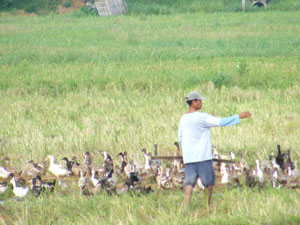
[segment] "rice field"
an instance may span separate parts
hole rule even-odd
[[[142,147],[153,153],[154,144],[158,144],[159,152],[166,155],[176,151],[173,142],[177,140],[177,129],[180,116],[188,109],[184,97],[189,91],[196,90],[209,99],[203,103],[203,111],[222,117],[233,115],[242,111],[251,111],[252,118],[241,122],[238,126],[212,129],[212,143],[217,146],[220,153],[253,151],[257,153],[246,160],[254,165],[255,159],[266,159],[279,143],[285,149],[291,148],[292,159],[299,160],[300,132],[299,112],[300,94],[300,14],[296,11],[258,11],[246,13],[193,13],[166,15],[129,15],[110,18],[88,17],[79,17],[74,14],[38,16],[25,16],[2,13],[0,19],[0,157],[10,156],[12,166],[19,169],[29,160],[42,161],[51,153],[57,160],[65,156],[71,157],[75,155],[82,161],[82,152],[89,151],[94,155],[95,163],[102,164],[103,158],[97,152],[103,149],[114,157],[121,151],[126,151],[131,155],[136,152],[139,160],[143,163]],[[0,223],[5,224],[300,224],[299,190],[266,188],[262,189],[218,190],[213,194],[211,208],[204,207],[204,196],[203,192],[194,194],[188,213],[183,206],[184,197],[182,191],[157,192],[138,197],[129,195],[111,196],[104,194],[88,197],[80,195],[75,186],[66,192],[59,191],[37,198],[31,195],[20,201],[11,200],[12,192],[0,196],[6,203],[0,205]]]

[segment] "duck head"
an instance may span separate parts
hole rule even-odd
[[[273,160],[271,159],[275,158],[275,156],[274,152],[272,152],[269,157],[269,160]]]
[[[104,160],[107,160],[108,159],[108,155],[106,151],[103,151],[102,154],[104,158]]]
[[[230,151],[229,154],[233,161],[235,158],[235,154],[234,153]]]
[[[52,155],[48,155],[46,159],[47,160],[51,161],[49,162],[52,163],[54,162],[54,157]]]
[[[120,156],[122,159],[122,161],[125,161],[125,158],[123,153],[121,151],[120,154],[119,152],[117,156]]]
[[[146,151],[145,147],[144,149],[143,147],[142,152],[145,154],[147,154]]]
[[[90,157],[90,151],[89,153],[88,151],[83,154],[83,155],[85,159]]]

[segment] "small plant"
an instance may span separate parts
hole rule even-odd
[[[217,77],[216,77],[212,80],[214,84],[214,85],[216,88],[220,88],[222,86],[227,86],[231,83],[232,79],[233,78],[224,72],[220,72]]]
[[[80,13],[84,15],[89,15],[94,16],[98,15],[98,13],[96,9],[90,8],[86,6],[84,6],[80,8]]]
[[[236,66],[237,71],[239,75],[240,76],[244,76],[244,75],[248,74],[249,70],[248,66],[246,62],[238,62],[238,64]]]
[[[65,8],[68,8],[72,6],[72,0],[68,0],[64,2],[63,5]]]

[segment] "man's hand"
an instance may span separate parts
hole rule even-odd
[[[252,114],[248,111],[246,112],[242,112],[239,114],[239,118],[241,119],[245,119],[250,117],[251,115]]]

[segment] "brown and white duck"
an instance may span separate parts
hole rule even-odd
[[[16,169],[11,166],[11,161],[9,157],[5,157],[3,160],[5,164],[5,168],[8,172],[13,173],[16,177],[16,175],[20,175],[21,173],[21,172],[16,170]]]
[[[145,148],[143,149],[142,150],[142,151],[144,155],[145,161],[144,166],[144,170],[150,170],[152,169],[151,162],[151,157],[150,152],[148,155]]]
[[[162,174],[161,178],[160,185],[163,189],[169,189],[173,188],[173,184],[171,175],[170,171],[171,173],[171,169],[169,166],[165,168],[165,174]]]
[[[83,154],[84,155],[84,159],[83,166],[84,166],[86,171],[87,171],[87,175],[90,175],[91,174],[91,170],[92,160],[90,152],[89,153],[88,151]]]
[[[290,148],[289,150],[288,148],[287,153],[284,157],[283,170],[287,170],[289,167],[292,168],[294,167],[294,163],[292,161],[290,153]]]
[[[123,172],[125,167],[127,166],[127,162],[126,162],[124,153],[120,152],[120,154],[119,152],[117,156],[119,156],[120,157],[122,161],[121,162],[120,168],[121,172]]]
[[[185,175],[184,171],[182,172],[175,167],[174,170],[171,171],[172,181],[174,187],[177,188],[183,188],[184,185]]]
[[[245,182],[246,186],[251,188],[256,186],[257,182],[255,175],[251,174],[251,170],[247,168],[245,168],[244,171],[246,174],[245,178]]]
[[[25,176],[30,177],[35,177],[44,173],[45,171],[45,166],[43,165],[39,165],[32,160],[30,160],[24,167],[22,171],[22,174],[20,175],[27,177]]]
[[[64,168],[62,165],[55,163],[54,157],[52,155],[48,155],[47,158],[50,162],[50,165],[48,171],[57,177],[65,176],[69,176],[71,173],[71,172]]]

